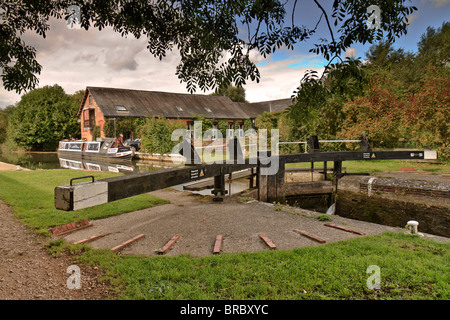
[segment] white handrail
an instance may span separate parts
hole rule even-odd
[[[319,143],[337,143],[342,142],[357,143],[361,142],[361,140],[319,140]],[[278,146],[282,144],[303,144],[305,145],[305,149],[304,153],[307,153],[307,146],[308,142],[304,141],[298,141],[294,142],[279,142],[276,144],[277,148],[276,148],[278,152]]]
[[[361,140],[319,140],[319,144],[321,142],[355,142],[353,143],[361,142]]]

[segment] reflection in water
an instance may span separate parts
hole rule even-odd
[[[60,168],[58,160],[58,156],[56,152],[8,152],[6,153],[0,153],[0,161],[16,165],[20,165],[21,167],[33,170],[40,169],[55,169]]]
[[[100,162],[93,160],[87,160],[75,157],[76,158],[70,158],[62,156],[60,159],[56,152],[10,152],[6,153],[0,153],[0,161],[3,162],[21,166],[21,167],[33,170],[40,169],[61,169],[61,168],[77,170],[84,170],[103,171],[127,173],[139,173],[173,166],[172,162],[154,162],[144,161],[146,162],[132,160],[124,161],[124,160],[112,163],[104,162]]]
[[[106,171],[120,173],[118,172],[125,173],[134,173],[134,169],[132,166],[131,162],[122,164],[114,163],[116,164],[110,163],[106,163],[91,161],[63,158],[59,158],[60,167],[63,168],[77,170],[100,171]]]
[[[153,163],[148,161],[144,162],[140,162],[128,160],[120,160],[118,159],[112,162],[100,161],[89,159],[73,158],[63,157],[59,157],[59,164],[61,168],[64,168],[76,170],[97,171],[104,171],[127,174],[139,173],[144,172],[166,168],[173,167],[172,163]]]

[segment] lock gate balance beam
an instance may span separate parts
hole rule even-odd
[[[93,176],[81,177],[82,178],[92,178],[91,182],[72,183],[56,187],[54,191],[54,201],[56,209],[67,211],[72,211],[94,206],[145,193],[185,183],[199,180],[211,177],[222,177],[226,174],[257,166],[256,159],[245,159],[244,164],[206,164],[186,166],[152,171],[141,173],[107,178],[95,181]],[[221,185],[215,183],[215,191],[220,195],[224,195],[225,184]],[[220,178],[216,181],[220,181],[225,180]]]

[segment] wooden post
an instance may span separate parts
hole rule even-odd
[[[285,164],[281,157],[278,157],[278,171],[274,174],[270,175],[261,173],[261,168],[268,168],[268,164],[259,163],[258,168],[258,200],[265,202],[276,202],[285,203]]]
[[[251,175],[249,179],[249,188],[252,189],[254,184],[254,177],[255,173],[254,172],[254,168],[251,168]]]
[[[317,136],[313,135],[308,138],[307,142],[310,149],[309,152],[310,153],[320,152],[320,146],[319,141]]]
[[[262,175],[261,172],[261,168],[259,164],[258,169],[258,200],[263,202],[267,202],[267,192],[268,176],[266,175]]]
[[[342,168],[342,161],[334,161],[333,173],[335,177],[335,191],[337,194],[338,190],[338,183],[340,176],[341,178]]]
[[[226,194],[227,192],[225,189],[225,175],[223,174],[219,174],[221,175],[214,176],[214,188],[212,191],[213,195],[214,193],[213,201],[216,202],[223,202],[223,198]]]
[[[336,174],[340,174],[342,171],[342,161],[334,161],[333,173]]]
[[[279,167],[277,172],[275,176],[274,174],[275,179],[276,191],[276,198],[274,201],[278,203],[284,203],[285,201],[285,164],[279,158]]]

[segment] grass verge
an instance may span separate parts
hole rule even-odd
[[[413,167],[417,170],[422,170],[432,174],[435,173],[450,173],[450,164],[446,163],[440,163],[442,164],[434,163],[419,162],[396,160],[370,160],[366,161],[343,161],[342,167],[345,167],[347,172],[356,173],[390,172],[397,171],[406,167]],[[306,167],[310,168],[310,163],[290,163],[285,165],[288,167]],[[333,162],[327,162],[327,168],[333,168]],[[314,165],[317,167],[322,167],[323,163],[319,162]]]
[[[77,256],[77,262],[102,268],[107,276],[103,280],[110,280],[119,290],[118,299],[169,299],[216,300],[227,299],[258,300],[271,299],[275,300],[362,299],[450,299],[450,262],[449,245],[410,235],[387,232],[381,235],[365,237],[323,245],[286,251],[282,250],[235,254],[225,254],[199,258],[187,256],[167,257],[153,257],[116,255],[108,250],[95,250],[87,248]],[[372,273],[367,273],[367,268],[372,265],[380,267],[380,290],[368,289],[367,282]],[[62,243],[49,248],[53,252],[61,250]]]
[[[12,207],[16,217],[30,227],[36,230],[37,233],[48,234],[48,228],[80,220],[86,218],[90,220],[98,219],[146,208],[161,204],[167,203],[167,201],[147,194],[140,195],[124,199],[98,206],[71,212],[61,211],[54,208],[54,187],[61,185],[68,184],[71,178],[80,176],[80,172],[68,170],[38,170],[36,171],[22,171],[0,172],[0,199]],[[94,176],[96,180],[117,175],[113,173],[85,172],[86,175],[90,174]]]

